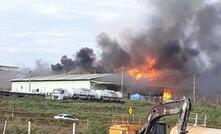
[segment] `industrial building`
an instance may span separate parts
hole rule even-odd
[[[5,90],[3,91],[10,90],[10,85],[11,87],[10,83],[10,80],[16,78],[17,76],[18,71],[19,67],[12,66],[0,65],[0,90]]]
[[[33,77],[22,79],[15,79],[11,80],[12,92],[34,93],[48,94],[52,93],[53,89],[58,88],[70,89],[74,88],[101,89],[120,90],[121,79],[118,75],[112,74],[63,74],[61,75],[56,75],[41,77]]]

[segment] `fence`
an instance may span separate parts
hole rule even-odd
[[[17,119],[14,121],[4,121],[4,123],[1,123],[1,130],[3,134],[15,134],[19,133],[30,134],[65,134],[71,134],[73,130],[72,129],[73,126],[71,124],[67,124],[59,125],[52,124],[49,122],[41,122],[41,123],[34,121],[26,121]]]
[[[109,127],[112,123],[111,121],[97,121],[89,120],[84,120],[77,122],[74,123],[70,121],[52,121],[48,120],[40,121],[36,120],[30,121],[17,118],[13,121],[11,120],[1,121],[0,124],[0,133],[5,134],[16,134],[20,133],[27,134],[100,134],[98,133],[103,134],[108,133]]]

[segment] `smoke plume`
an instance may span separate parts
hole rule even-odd
[[[126,36],[115,38],[112,36],[108,35],[108,31],[97,36],[96,40],[99,48],[101,49],[101,55],[95,55],[93,50],[89,48],[83,48],[78,52],[74,58],[69,58],[66,56],[61,57],[61,62],[51,66],[52,70],[56,72],[62,72],[60,71],[68,72],[77,68],[86,72],[91,72],[101,70],[101,72],[112,72],[116,69],[118,69],[123,66],[127,68],[144,64],[146,57],[153,56],[157,58],[157,63],[154,67],[163,72],[167,72],[164,78],[172,77],[177,80],[182,80],[186,77],[192,75],[193,73],[202,74],[206,72],[214,72],[214,70],[220,71],[221,59],[220,43],[221,41],[221,2],[209,0],[143,0],[147,10],[153,10],[151,14],[144,14],[142,18],[148,18],[146,24],[140,32],[128,33],[128,31],[133,32],[133,29],[129,28],[121,31],[123,32],[118,34],[127,33],[129,34],[123,34]],[[120,41],[119,38],[123,38]]]
[[[41,59],[40,59],[35,62],[35,66],[34,69],[31,70],[31,76],[45,76],[51,74],[51,72],[49,64],[45,62]]]
[[[59,63],[52,65],[51,64],[51,69],[55,72],[62,73],[66,72],[65,73],[72,71],[83,73],[86,73],[96,71],[96,68],[99,68],[99,66],[94,66],[96,58],[95,54],[94,53],[93,49],[92,49],[85,47],[86,48],[82,48],[77,52],[75,57],[71,58],[69,58],[65,55],[61,57],[60,63]]]
[[[112,70],[117,69],[123,66],[129,66],[131,62],[130,59],[131,58],[129,53],[124,50],[116,40],[110,38],[107,34],[103,33],[102,33],[97,37],[97,41],[99,46],[102,50],[101,59],[101,63],[104,67],[106,69],[109,71],[114,71]]]

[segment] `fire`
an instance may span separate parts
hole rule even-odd
[[[166,101],[171,100],[172,96],[172,92],[171,89],[167,88],[164,88],[163,97],[163,101]]]
[[[155,69],[154,66],[156,65],[157,61],[157,59],[153,57],[148,57],[146,60],[145,64],[142,65],[138,67],[131,68],[128,70],[128,74],[133,77],[137,80],[141,79],[142,77],[150,80],[154,80],[158,78],[160,74],[159,70]]]
[[[129,70],[128,73],[130,75],[134,77],[135,77],[136,80],[140,79],[142,77],[142,73],[137,69],[135,68],[133,68]]]

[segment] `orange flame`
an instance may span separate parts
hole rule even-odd
[[[129,70],[128,73],[130,75],[134,77],[135,77],[136,80],[140,79],[142,77],[142,73],[137,69],[135,68],[133,68]]]
[[[172,93],[171,89],[168,88],[164,88],[163,97],[163,101],[167,101],[172,99]]]
[[[141,79],[143,77],[150,80],[154,80],[158,78],[160,74],[159,70],[155,69],[154,66],[155,64],[156,66],[157,60],[157,59],[153,57],[148,57],[146,60],[145,64],[141,65],[142,66],[132,68],[128,70],[128,74],[133,77],[137,80]]]

